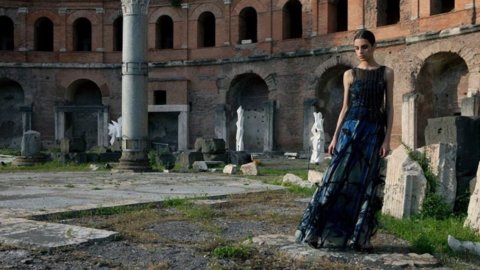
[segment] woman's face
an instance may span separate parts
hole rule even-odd
[[[373,58],[373,54],[375,49],[370,43],[368,40],[364,39],[355,39],[354,42],[354,47],[357,58],[361,61],[368,61]]]

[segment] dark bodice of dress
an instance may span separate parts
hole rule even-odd
[[[346,120],[363,120],[385,124],[385,107],[386,87],[386,83],[384,79],[384,74],[385,66],[380,66],[379,68],[372,70],[368,70],[356,68],[352,68],[353,74],[353,81],[349,90],[349,97],[350,103],[349,110],[346,117]]]

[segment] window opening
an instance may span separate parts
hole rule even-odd
[[[159,49],[169,49],[173,48],[173,36],[174,32],[173,27],[173,20],[168,16],[164,15],[159,18],[157,22],[156,28],[157,32],[156,48]]]
[[[250,7],[248,7],[243,9],[240,13],[239,18],[239,43],[244,43],[249,40],[253,43],[257,43],[257,14],[254,8]]]
[[[121,16],[114,21],[113,28],[113,42],[114,42],[113,46],[113,50],[116,51],[122,51],[123,45],[123,17]]]
[[[53,51],[53,37],[54,39],[53,30],[53,24],[51,20],[47,18],[43,17],[43,18],[38,19],[35,24],[34,40],[35,48],[36,51]]]
[[[283,8],[283,35],[284,39],[297,38],[302,38],[302,4],[297,0],[292,0],[287,2]]]
[[[77,51],[91,51],[92,49],[92,29],[91,24],[89,20],[85,18],[80,18],[75,21],[74,26],[74,50]]]
[[[14,48],[14,25],[12,20],[8,17],[4,16],[0,16],[0,50],[13,50]]]
[[[215,34],[216,30],[215,25],[215,16],[210,12],[205,12],[200,15],[198,22],[198,47],[214,47],[215,45]]]

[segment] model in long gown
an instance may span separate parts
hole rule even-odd
[[[349,108],[341,127],[331,162],[324,174],[323,180],[317,189],[305,211],[296,233],[297,242],[305,242],[314,247],[328,246],[332,247],[361,249],[369,244],[369,238],[375,233],[376,223],[375,213],[381,208],[381,201],[377,196],[377,189],[383,181],[379,173],[380,157],[379,152],[385,137],[386,123],[385,101],[386,97],[386,82],[384,78],[385,67],[381,66],[373,70],[353,68],[353,81],[349,90]]]

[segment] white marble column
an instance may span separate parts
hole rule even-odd
[[[147,156],[148,140],[148,120],[147,95],[148,73],[147,50],[147,17],[149,0],[121,0],[122,4],[123,18],[123,41],[122,64],[122,153],[119,166],[119,170],[144,171],[150,170]]]

